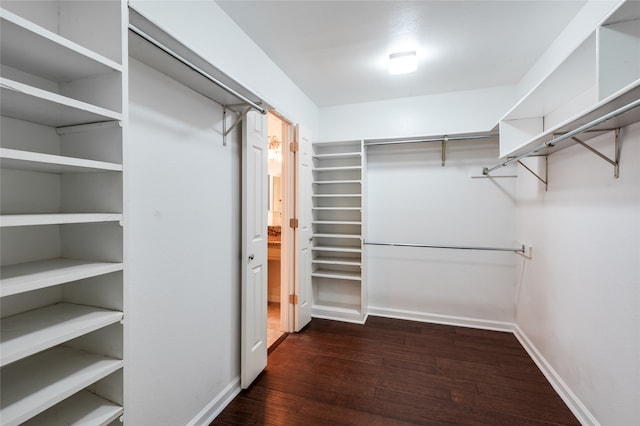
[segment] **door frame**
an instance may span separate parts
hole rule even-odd
[[[268,111],[283,122],[281,194],[282,192],[282,220],[281,243],[281,257],[280,314],[280,327],[282,331],[290,333],[294,331],[295,306],[289,302],[289,295],[295,294],[295,278],[296,266],[295,261],[296,231],[289,226],[290,219],[295,218],[295,194],[296,188],[295,175],[295,154],[289,149],[290,145],[295,139],[295,124],[276,109],[272,109]]]

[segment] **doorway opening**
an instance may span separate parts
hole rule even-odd
[[[267,347],[271,350],[286,337],[286,333],[292,331],[290,323],[289,297],[290,291],[290,279],[293,275],[288,269],[293,266],[290,254],[294,242],[289,238],[288,227],[289,211],[293,201],[290,192],[290,174],[288,170],[289,162],[289,145],[293,138],[293,125],[274,111],[269,111],[268,116],[267,132],[268,137],[268,251],[267,332]]]

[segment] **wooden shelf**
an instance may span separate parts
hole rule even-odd
[[[0,366],[6,365],[57,345],[64,342],[120,321],[123,316],[122,312],[113,311],[94,307],[64,303],[59,303],[2,319],[0,341]]]
[[[122,220],[122,214],[110,213],[58,213],[56,214],[33,214],[11,215],[4,215],[0,216],[0,227],[30,226],[41,225],[70,224],[79,223],[110,222]]]
[[[49,173],[92,173],[109,171],[122,172],[122,165],[118,164],[91,160],[26,151],[4,148],[0,148],[0,166],[5,169],[15,169],[29,171]]]
[[[337,271],[325,269],[319,269],[311,273],[312,277],[330,278],[339,279],[351,280],[356,281],[361,281],[361,275],[359,272]]]
[[[123,115],[113,111],[40,89],[4,78],[0,78],[1,93],[2,101],[1,115],[22,120],[29,121],[56,127],[70,126],[74,125],[123,119]]]
[[[23,424],[22,426],[57,426],[80,425],[105,426],[115,420],[123,414],[123,408],[107,400],[87,391],[81,391],[76,394],[54,406]]]
[[[326,251],[335,252],[356,253],[360,253],[362,252],[361,248],[351,247],[347,247],[325,246],[315,246],[311,248],[314,251]]]
[[[312,263],[319,264],[336,265],[357,266],[361,266],[362,264],[359,258],[358,259],[350,260],[347,258],[341,258],[321,257],[317,257],[319,258],[312,259]]]
[[[122,66],[59,35],[45,29],[2,8],[0,26],[0,47],[2,64],[35,75],[57,82],[75,80],[112,71],[122,72]]]
[[[0,297],[3,297],[56,285],[123,270],[123,263],[103,262],[60,258],[5,266],[2,269],[0,284]]]
[[[1,374],[2,390],[0,406],[0,414],[3,426],[12,426],[20,424],[69,397],[84,388],[123,367],[123,361],[104,356],[89,353],[65,347],[56,347],[3,368]]]

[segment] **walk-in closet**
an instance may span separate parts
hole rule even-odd
[[[640,0],[417,1],[47,0],[1,0],[0,11],[0,425],[169,426],[251,424],[509,424],[640,425]]]

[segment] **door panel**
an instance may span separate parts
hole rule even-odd
[[[297,160],[297,192],[296,196],[297,204],[297,215],[299,222],[297,241],[296,260],[297,264],[296,293],[298,297],[298,302],[296,309],[294,329],[299,332],[311,319],[312,302],[311,281],[311,266],[312,216],[311,202],[312,184],[312,153],[311,132],[298,125],[297,132],[298,151]]]
[[[249,112],[243,120],[242,151],[243,180],[242,187],[242,260],[241,351],[241,387],[246,389],[267,365],[267,290],[268,286],[267,261],[267,215],[268,211],[267,198],[267,117],[256,112]]]

